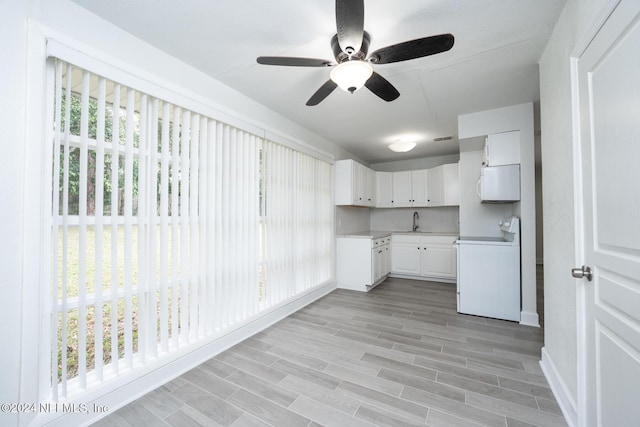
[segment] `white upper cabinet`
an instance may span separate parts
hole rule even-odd
[[[396,172],[393,173],[393,193],[392,202],[394,207],[422,207],[427,206],[427,169],[419,170]]]
[[[389,172],[375,172],[376,176],[376,208],[390,208],[394,206],[392,202],[393,198],[393,173]]]
[[[375,207],[376,203],[376,172],[369,168],[360,165],[364,170],[364,195],[366,206]]]
[[[352,160],[341,160],[335,162],[335,205],[343,205],[384,208],[399,207],[420,207],[453,206],[459,205],[459,167],[457,163],[441,165],[436,168],[394,172],[377,172]]]
[[[428,170],[427,206],[431,207],[442,206],[455,206],[459,205],[459,165],[456,163],[439,166]]]
[[[335,205],[367,206],[371,207],[375,206],[375,172],[368,168],[350,159],[344,160],[336,161],[335,166],[336,185],[335,194]]]
[[[427,197],[427,192],[428,172],[427,168],[422,170],[415,170],[411,171],[412,195],[413,204],[411,205],[414,207],[423,207],[428,206]]]
[[[444,206],[444,190],[443,167],[438,165],[438,167],[432,168],[428,170],[428,177],[427,200],[427,206],[431,207],[436,206]]]
[[[413,198],[412,195],[412,181],[411,177],[412,175],[411,171],[403,171],[401,172],[393,172],[392,184],[393,192],[392,203],[394,207],[411,207]]]
[[[487,135],[483,158],[483,166],[495,166],[515,164],[520,164],[520,131],[510,131],[506,132]]]

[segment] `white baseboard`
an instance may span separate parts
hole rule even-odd
[[[68,401],[80,405],[89,409],[85,412],[49,414],[43,414],[35,420],[35,425],[42,425],[60,427],[72,425],[84,426],[89,425],[110,414],[206,361],[229,348],[261,331],[336,289],[336,281],[326,284],[310,290],[305,293],[268,310],[234,328],[221,335],[215,337],[208,343],[195,346],[187,349],[171,361],[162,363],[155,362],[141,368],[142,375],[136,370],[135,375],[127,375],[100,389],[90,395],[83,395],[80,400]],[[109,408],[105,413],[97,413],[91,410],[96,406]]]
[[[520,324],[528,326],[539,327],[540,327],[538,314],[534,312],[529,312],[521,311],[521,317]]]
[[[541,350],[542,357],[540,363],[542,370],[559,405],[567,423],[571,427],[576,427],[578,424],[577,403],[559,374],[552,360],[544,347]]]
[[[451,279],[447,278],[430,277],[422,276],[418,276],[396,273],[390,273],[388,277],[395,278],[407,279],[411,280],[424,281],[436,282],[445,283],[456,284],[456,278]]]

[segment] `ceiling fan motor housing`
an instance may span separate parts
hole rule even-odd
[[[362,45],[359,51],[354,53],[350,55],[342,50],[339,44],[337,34],[333,36],[331,41],[331,45],[333,52],[335,58],[338,64],[350,60],[365,60],[367,55],[370,42],[370,35],[365,31],[363,35]]]

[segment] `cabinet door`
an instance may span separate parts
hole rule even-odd
[[[427,206],[431,207],[436,206],[444,206],[444,187],[443,170],[443,166],[439,166],[428,170],[427,187]]]
[[[367,206],[374,207],[376,198],[376,173],[371,169],[363,167],[364,171],[364,191],[365,203]]]
[[[419,244],[403,243],[392,243],[391,253],[392,267],[392,272],[403,274],[420,275],[421,271],[421,263],[420,256],[421,252]]]
[[[352,177],[352,184],[353,204],[362,206],[366,204],[365,195],[365,167],[359,163],[353,162]]]
[[[354,175],[354,164],[353,160],[340,160],[335,162],[334,168],[335,178],[335,205],[353,205],[354,203],[353,183]]]
[[[423,246],[421,262],[421,274],[424,276],[450,278],[456,278],[456,257],[455,248],[445,245],[438,246],[434,245],[432,246]]]
[[[384,276],[388,275],[391,271],[391,246],[390,244],[386,244],[385,246],[384,244],[383,261],[383,266],[384,264],[383,273]]]
[[[392,185],[393,190],[392,205],[395,207],[411,207],[413,202],[412,193],[412,171],[405,171],[401,172],[393,172]]]
[[[392,200],[393,186],[392,188],[393,174],[390,172],[376,172],[376,202],[375,206],[379,208],[387,208],[392,207]]]
[[[487,166],[494,166],[514,164],[520,164],[520,131],[511,131],[488,135],[486,142],[485,153],[485,161]]]
[[[379,279],[380,263],[380,258],[378,253],[379,249],[379,248],[376,247],[371,249],[371,284],[373,284]]]
[[[423,207],[428,206],[427,195],[428,169],[422,170],[415,170],[411,171],[412,207]]]

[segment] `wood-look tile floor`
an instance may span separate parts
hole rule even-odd
[[[539,367],[542,329],[522,326],[516,323],[458,314],[456,310],[455,285],[398,279],[388,279],[369,293],[337,290],[96,423],[102,426],[319,426],[405,426],[414,425],[445,426],[562,426],[567,425]]]

